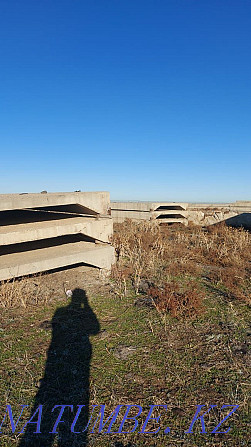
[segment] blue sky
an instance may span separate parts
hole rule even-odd
[[[0,140],[1,162],[0,193],[21,192],[92,190],[109,190],[113,200],[228,201],[251,199],[251,4],[249,0],[0,0]]]

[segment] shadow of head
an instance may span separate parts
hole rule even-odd
[[[77,288],[75,288],[72,295],[71,300],[70,306],[77,308],[81,308],[83,307],[88,306],[88,299],[86,293],[83,289]]]
[[[71,334],[73,326],[75,335],[79,332],[84,332],[85,334],[92,335],[99,333],[99,323],[97,318],[90,305],[89,306],[88,298],[85,291],[80,288],[74,288],[71,298],[71,302],[67,306],[62,308],[57,311],[55,321],[59,320],[64,321],[64,325],[68,327]]]

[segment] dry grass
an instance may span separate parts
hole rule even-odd
[[[45,305],[47,302],[47,298],[41,294],[41,274],[23,278],[0,282],[0,307],[10,308],[12,307],[14,308],[21,307],[25,308],[32,305],[36,305],[42,301]]]
[[[250,235],[248,231],[228,227],[222,224],[204,229],[200,227],[175,227],[160,226],[155,222],[135,222],[128,220],[123,223],[115,225],[115,232],[113,241],[118,257],[118,262],[113,270],[112,275],[117,286],[117,293],[121,296],[125,296],[129,284],[133,285],[136,295],[139,291],[142,280],[148,283],[148,295],[154,299],[154,303],[164,312],[170,311],[173,316],[179,316],[184,315],[191,316],[201,311],[203,296],[202,286],[209,286],[217,289],[229,299],[239,299],[250,304]]]

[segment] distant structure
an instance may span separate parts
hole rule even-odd
[[[168,224],[177,223],[187,224],[187,211],[188,203],[160,202],[111,202],[111,214],[114,221],[118,223],[123,221],[128,218],[135,220],[158,220],[159,223],[164,223]]]
[[[213,204],[204,203],[204,204],[173,202],[132,202],[134,201],[122,202],[115,201],[111,203],[111,214],[114,221],[118,223],[123,221],[128,218],[136,221],[143,220],[156,220],[161,224],[173,224],[177,223],[187,225],[190,223],[203,226],[212,225],[224,221],[229,225],[251,229],[251,201],[237,201],[233,203]]]
[[[188,209],[188,221],[198,225],[204,225],[202,226],[213,225],[225,221],[226,224],[231,226],[238,227],[242,227],[249,230],[251,229],[251,201],[237,201],[232,203],[214,204],[189,204]]]
[[[110,271],[111,265],[115,260],[114,249],[109,242],[113,231],[112,219],[110,215],[110,197],[108,192],[44,193],[36,194],[8,194],[0,195],[0,281],[72,265],[83,263],[95,266]]]

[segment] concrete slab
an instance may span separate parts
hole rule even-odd
[[[18,209],[32,208],[49,207],[55,207],[67,205],[75,205],[77,204],[81,206],[85,209],[88,208],[96,213],[107,214],[110,207],[110,196],[109,192],[68,192],[64,193],[49,193],[43,194],[39,193],[9,194],[0,194],[0,211]]]
[[[132,202],[128,201],[130,202],[111,202],[111,211],[115,211],[119,210],[128,211],[149,212],[151,204],[151,202]]]
[[[111,217],[103,218],[89,218],[75,217],[66,219],[37,222],[31,222],[23,224],[14,225],[0,226],[0,246],[20,243],[57,237],[65,235],[76,234],[82,234],[100,241],[109,242],[113,231],[113,225]]]
[[[188,205],[187,203],[175,202],[143,202],[145,201],[139,202],[113,202],[112,200],[111,205],[111,210],[113,211],[117,210],[130,211],[147,212],[151,211],[155,211],[159,209],[163,210],[170,210],[174,209],[181,210],[186,210]]]
[[[150,211],[182,211],[187,209],[188,205],[188,203],[182,202],[152,202]]]
[[[81,241],[74,243],[66,244],[54,247],[43,248],[24,252],[2,255],[0,259],[0,281],[32,274],[81,263],[92,265],[102,269],[110,270],[111,264],[115,263],[115,252],[113,247],[107,244],[97,244]]]
[[[170,218],[166,217],[168,218],[164,218],[162,219],[160,218],[156,221],[160,224],[172,224],[179,223],[185,225],[189,224],[188,223],[186,218]]]
[[[114,250],[108,243],[112,235],[113,225],[110,215],[110,197],[108,192],[45,193],[35,194],[8,194],[0,195],[0,280],[36,273],[79,263],[87,263],[103,269],[109,270],[114,259]],[[101,241],[103,245],[97,245],[96,241]]]
[[[184,219],[180,221],[183,222],[186,220],[186,212],[188,204],[181,202],[111,202],[111,214],[114,222],[119,223],[123,222],[125,219],[140,220],[148,220],[161,219],[163,223],[173,223],[177,221],[177,219]]]
[[[240,226],[242,224],[246,229],[250,221],[251,205],[251,201],[238,201],[234,203],[197,203],[175,202],[111,202],[111,214],[115,222],[120,223],[126,219],[139,220],[156,220],[162,224],[170,224],[178,222],[186,225],[190,222],[196,225],[204,225],[202,226],[212,225],[224,221]],[[237,219],[231,219],[238,215],[242,215]]]
[[[121,222],[125,220],[125,219],[140,220],[150,220],[150,212],[143,212],[131,210],[113,210],[112,208],[111,212],[111,216],[115,223],[116,222]]]
[[[184,210],[177,210],[173,209],[175,210],[166,210],[152,211],[151,213],[151,217],[154,218],[159,218],[159,216],[165,216],[168,218],[172,218],[172,216],[175,218],[179,217],[182,218],[187,218],[188,214],[188,212]]]

